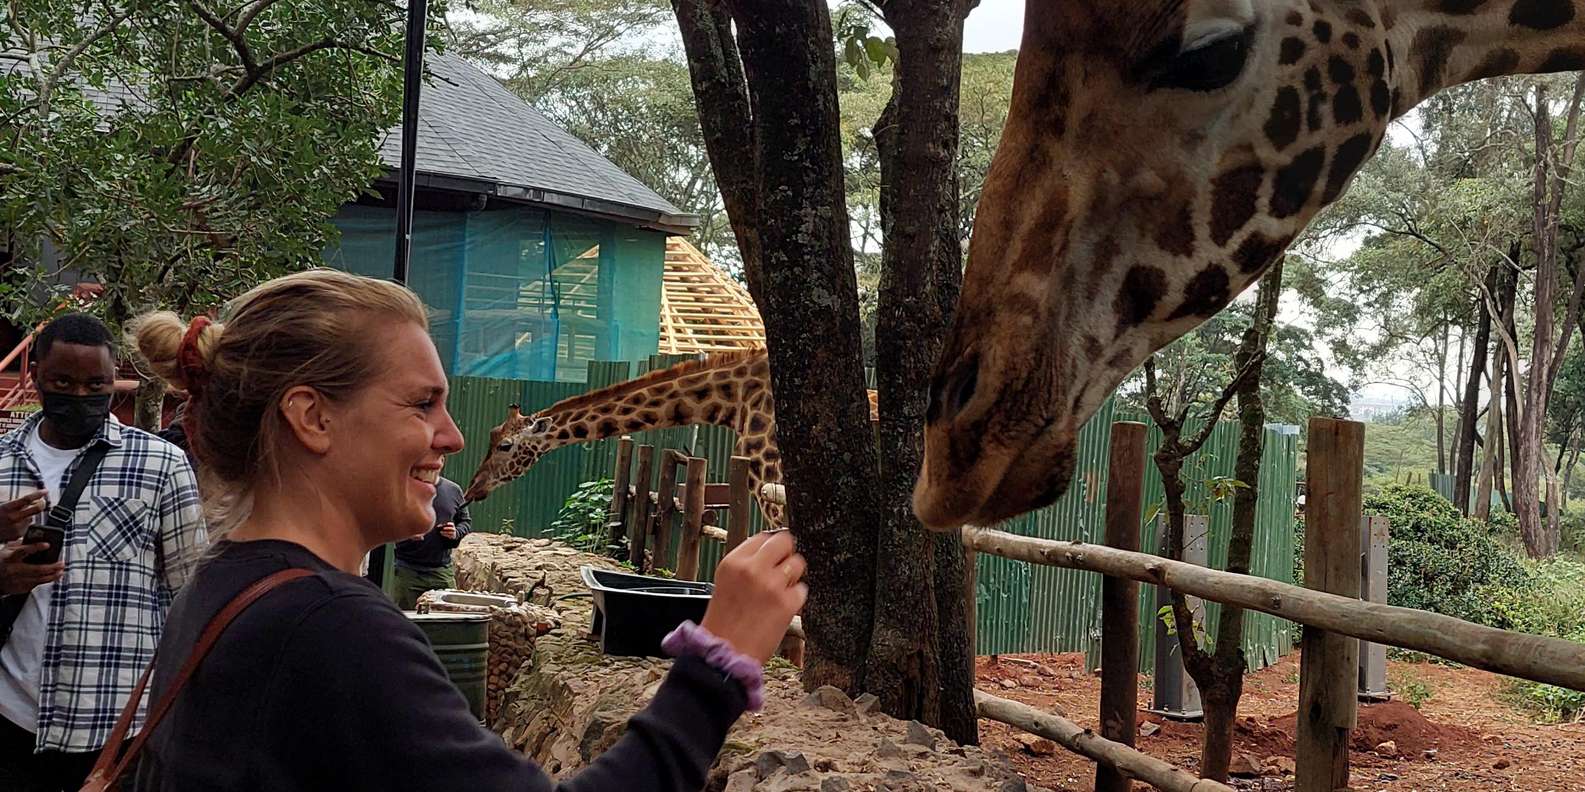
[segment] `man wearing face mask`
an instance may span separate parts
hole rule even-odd
[[[41,399],[41,412],[0,439],[0,543],[0,673],[0,790],[74,792],[82,785],[143,669],[151,660],[173,596],[190,576],[207,540],[193,471],[184,453],[168,442],[121,424],[109,411],[115,376],[114,343],[105,324],[86,314],[67,314],[51,322],[35,336],[32,375]]]

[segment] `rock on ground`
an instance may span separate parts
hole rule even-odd
[[[618,569],[615,563],[548,541],[472,533],[455,553],[459,588],[521,595],[559,611],[561,625],[535,640],[532,659],[517,671],[490,726],[513,748],[525,752],[555,777],[569,775],[611,746],[624,732],[627,719],[651,699],[671,663],[662,659],[605,657],[589,637],[593,609],[578,573],[586,563]],[[803,691],[795,668],[776,660],[767,668],[766,710],[745,715],[731,732],[705,787],[711,792],[839,792],[868,790],[898,792],[1000,792],[1045,791],[1027,786],[1004,757],[950,742],[940,731],[873,712],[874,697],[861,696],[857,703],[835,688]]]

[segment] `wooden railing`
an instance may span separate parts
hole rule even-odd
[[[630,564],[642,568],[648,548],[658,560],[671,546],[674,518],[682,516],[676,577],[693,581],[699,578],[701,539],[723,542],[728,552],[746,539],[752,501],[748,488],[748,458],[732,457],[729,483],[707,482],[707,460],[669,449],[658,452],[654,445],[636,445],[631,437],[620,438],[614,472],[614,487],[606,527],[613,539],[627,537]],[[651,488],[658,455],[660,467],[658,487]],[[722,513],[727,515],[727,529],[718,526]]]
[[[1153,584],[1207,600],[1274,615],[1306,626],[1302,646],[1295,792],[1332,792],[1348,783],[1348,740],[1357,715],[1358,640],[1415,650],[1472,667],[1585,692],[1585,644],[1498,629],[1439,614],[1360,600],[1360,523],[1362,507],[1363,424],[1317,417],[1309,425],[1304,587],[1201,567],[1119,547],[1025,537],[991,529],[965,526],[960,533],[966,549],[1032,563],[1097,572],[1111,580]],[[1231,792],[1231,787],[1194,776],[1132,748],[1135,722],[1122,714],[1134,710],[1137,693],[1137,649],[1102,645],[1102,732],[1098,735],[1066,719],[975,690],[979,715],[1046,737],[1098,763],[1097,792],[1126,791],[1133,778],[1169,792]],[[1141,508],[1138,494],[1145,478],[1145,432],[1142,424],[1118,422],[1113,428],[1107,519],[1107,541],[1126,545],[1130,531],[1136,547]],[[1137,592],[1108,590],[1102,601],[1104,636],[1137,636]],[[767,484],[764,495],[785,503],[785,488]]]

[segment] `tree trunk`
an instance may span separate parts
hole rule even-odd
[[[1240,432],[1234,476],[1246,486],[1235,491],[1226,572],[1249,575],[1258,506],[1260,466],[1264,448],[1265,410],[1261,395],[1263,360],[1280,299],[1283,263],[1280,257],[1260,282],[1254,321],[1246,332],[1235,356],[1235,372],[1252,366],[1250,375],[1241,379],[1235,391],[1238,397]],[[1194,678],[1201,692],[1206,724],[1201,757],[1201,776],[1218,781],[1227,781],[1232,753],[1234,727],[1247,663],[1242,648],[1244,609],[1224,605],[1218,627],[1215,652],[1207,679]]]
[[[875,127],[881,172],[881,221],[884,240],[876,326],[876,368],[879,404],[880,525],[876,565],[875,624],[864,677],[866,690],[880,697],[880,708],[892,716],[937,725],[960,744],[978,742],[973,696],[973,650],[968,644],[962,546],[955,535],[926,532],[913,516],[910,499],[921,458],[930,373],[949,324],[961,281],[961,254],[957,236],[958,189],[956,171],[963,9],[959,0],[896,0],[884,6],[886,21],[895,33],[899,54],[893,75],[893,92]]]
[[[1477,325],[1467,379],[1464,385],[1463,408],[1460,413],[1454,477],[1454,500],[1463,515],[1471,513],[1471,480],[1474,467],[1474,449],[1481,380],[1487,366],[1487,351],[1490,345],[1491,317],[1486,301],[1482,298],[1479,302]],[[1487,289],[1493,293],[1497,291],[1496,278],[1498,270],[1493,267],[1486,276]]]
[[[741,58],[732,33],[732,21],[724,4],[713,0],[673,0],[672,5],[683,43],[706,150],[743,263],[748,288],[757,305],[764,305],[758,186],[751,104]]]
[[[1446,382],[1446,372],[1450,325],[1444,320],[1438,351],[1437,399],[1436,420],[1436,473],[1446,474],[1445,416],[1447,387]]]
[[[159,431],[162,427],[164,400],[167,388],[165,382],[157,377],[141,380],[135,394],[134,411],[134,426],[149,432]]]
[[[809,645],[803,681],[810,688],[830,684],[855,695],[861,691],[874,618],[875,546],[873,534],[853,527],[878,524],[876,460],[865,393],[857,289],[844,189],[832,30],[826,5],[795,0],[730,4],[751,105],[753,153],[731,165],[754,168],[759,206],[758,227],[763,259],[760,309],[766,326],[776,410],[790,525],[808,562],[809,599],[802,618]],[[721,111],[716,107],[702,106],[702,115]]]

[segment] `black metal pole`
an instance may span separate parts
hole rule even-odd
[[[424,68],[423,64],[427,10],[427,0],[408,0],[404,66],[404,92],[402,114],[402,144],[396,207],[396,244],[393,276],[396,281],[406,284],[408,278],[414,192],[414,181],[421,82]]]
[[[408,0],[404,65],[404,91],[402,113],[402,143],[396,204],[396,232],[393,277],[398,283],[408,282],[411,236],[420,93],[426,37],[427,0]],[[390,595],[391,589],[394,545],[387,543],[370,551],[367,576]]]

